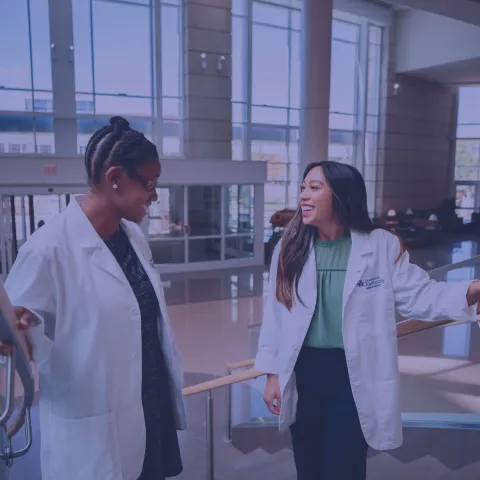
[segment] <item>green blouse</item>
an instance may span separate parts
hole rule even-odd
[[[351,236],[343,236],[333,240],[324,241],[317,239],[315,243],[315,253],[317,273],[317,297],[316,306],[305,342],[305,346],[320,348],[344,348],[342,333],[342,308],[344,285],[347,267],[351,249]]]

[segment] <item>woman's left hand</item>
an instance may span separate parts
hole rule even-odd
[[[476,304],[478,304],[477,307],[477,313],[480,313],[480,281],[475,281],[470,284],[470,285],[467,291],[467,301],[469,306]]]

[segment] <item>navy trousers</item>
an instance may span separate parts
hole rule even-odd
[[[292,439],[298,480],[366,480],[366,462],[368,446],[363,435],[352,393],[346,363],[345,354],[342,349],[321,349],[304,347],[300,353],[295,369],[298,395],[296,422],[291,428]]]

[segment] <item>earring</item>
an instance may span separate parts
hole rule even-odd
[[[113,186],[114,189],[117,189],[118,187],[117,183],[116,185],[115,183]]]

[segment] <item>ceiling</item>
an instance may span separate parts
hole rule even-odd
[[[475,58],[438,66],[437,66],[411,72],[408,74],[445,84],[455,85],[464,84],[480,83],[480,58]]]

